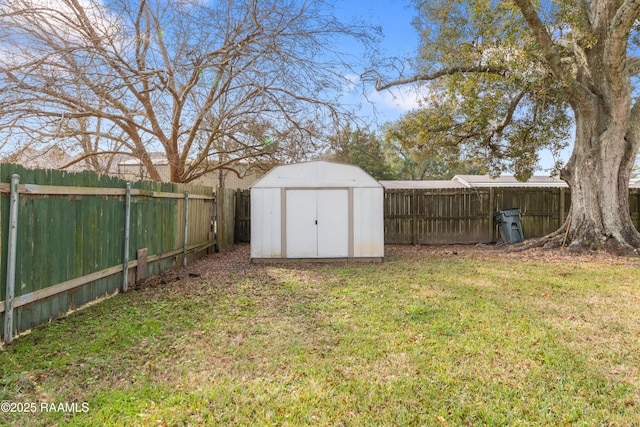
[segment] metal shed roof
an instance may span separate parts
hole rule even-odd
[[[277,166],[270,171],[264,176],[253,184],[250,188],[270,188],[293,187],[302,188],[339,187],[343,188],[356,187],[381,188],[381,184],[360,168],[352,165],[322,161],[313,161],[302,163],[290,164]]]

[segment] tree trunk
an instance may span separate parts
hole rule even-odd
[[[177,153],[177,149],[174,148],[171,150],[165,148],[169,170],[169,181],[177,183],[183,183],[184,181],[183,172],[184,174],[184,163],[182,162],[180,157]]]
[[[573,153],[568,163],[561,172],[561,176],[571,188],[571,206],[565,229],[569,226],[568,237],[570,248],[577,251],[581,250],[606,249],[616,251],[640,248],[640,235],[631,221],[629,202],[629,181],[639,144],[627,136],[629,114],[604,101],[601,97],[594,96],[587,105],[573,105],[576,118],[576,135]]]
[[[629,182],[636,155],[640,146],[640,108],[632,96],[633,91],[631,77],[638,74],[629,57],[629,41],[640,12],[640,1],[612,2],[574,2],[570,20],[566,23],[571,29],[567,32],[573,36],[569,50],[559,49],[548,27],[531,0],[514,0],[540,47],[550,71],[563,88],[564,99],[570,104],[575,116],[576,134],[572,156],[560,175],[571,187],[571,206],[570,215],[561,230],[566,232],[572,249],[595,249],[626,250],[640,248],[640,235],[633,225],[629,210]],[[568,67],[564,55],[568,52],[574,53],[572,66]],[[553,243],[564,236],[557,232],[548,237]]]

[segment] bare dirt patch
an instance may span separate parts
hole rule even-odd
[[[617,256],[605,251],[583,254],[576,254],[563,249],[555,249],[533,248],[525,250],[514,250],[514,246],[477,244],[479,245],[385,245],[385,261],[407,258],[439,258],[456,257],[489,261],[497,259],[521,262],[582,263],[633,265],[640,265],[640,259],[635,257]],[[142,287],[153,287],[177,281],[197,283],[201,280],[213,280],[223,284],[237,276],[246,277],[268,274],[285,267],[275,260],[271,263],[252,264],[250,258],[250,244],[238,244],[224,249],[219,253],[211,254],[193,262],[185,267],[179,267],[149,279]],[[286,270],[291,274],[305,275],[307,281],[318,280],[309,274],[319,264],[304,262],[298,263],[286,263]],[[352,262],[346,260],[336,262],[336,264]]]
[[[488,260],[498,258],[504,260],[511,260],[525,262],[542,262],[565,263],[586,262],[608,264],[633,264],[640,265],[640,259],[635,257],[619,256],[603,251],[580,254],[572,253],[565,249],[556,249],[534,248],[523,250],[518,246],[476,244],[478,245],[385,245],[385,253],[386,259],[421,256],[428,257],[440,257],[455,256],[473,259]]]

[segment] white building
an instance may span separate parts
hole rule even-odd
[[[260,164],[254,165],[244,162],[237,162],[231,166],[236,172],[230,170],[222,169],[214,170],[190,182],[190,184],[209,186],[214,188],[222,186],[226,188],[245,190],[263,174],[263,171]],[[149,174],[146,168],[139,159],[131,157],[118,163],[116,176],[129,181],[148,180]],[[162,182],[170,182],[170,171],[168,161],[165,154],[161,153],[150,153],[150,157],[158,172]]]
[[[290,259],[338,259],[345,258],[383,260],[384,254],[383,187],[359,167],[322,161],[277,166],[251,186],[251,260]]]

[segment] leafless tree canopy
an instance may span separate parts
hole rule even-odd
[[[104,156],[127,153],[141,159],[152,179],[160,179],[149,153],[161,151],[169,161],[172,182],[188,182],[219,167],[228,167],[243,159],[298,159],[313,150],[324,127],[338,121],[345,112],[333,100],[347,81],[354,58],[336,48],[346,37],[366,44],[373,40],[368,27],[342,24],[326,12],[331,9],[321,1],[301,2],[294,0],[253,0],[200,2],[196,0],[49,0],[4,0],[0,1],[0,136],[15,148],[31,144],[61,144],[83,154],[82,159],[98,170],[104,166]]]

